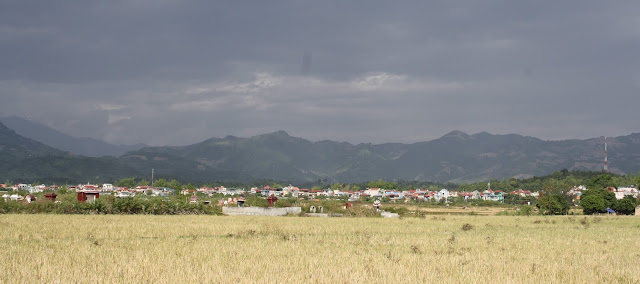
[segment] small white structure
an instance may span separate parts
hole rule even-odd
[[[102,191],[105,192],[110,192],[114,190],[114,186],[111,184],[106,183],[102,185]]]
[[[434,196],[434,199],[437,201],[443,200],[446,201],[450,196],[449,191],[446,189],[441,189],[441,190],[437,192]]]
[[[128,198],[133,197],[133,193],[129,191],[121,190],[123,191],[118,191],[114,196],[118,198]]]
[[[388,212],[386,211],[382,211],[381,214],[382,217],[387,218],[399,218],[399,214],[395,213]]]
[[[43,192],[43,190],[38,186],[34,186],[36,187],[29,185],[31,186],[27,187],[27,191],[32,194],[32,193],[36,193]]]
[[[24,198],[24,199],[27,203],[31,203],[31,202],[35,201],[35,196],[34,196],[31,194],[27,194]]]

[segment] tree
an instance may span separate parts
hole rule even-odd
[[[611,175],[609,174],[601,174],[591,179],[587,184],[587,188],[590,189],[603,189],[611,187],[616,187],[616,186]]]
[[[589,215],[597,213],[605,213],[606,211],[607,206],[605,204],[605,200],[601,196],[595,195],[588,195],[581,198],[580,204],[583,208],[583,213],[587,215]]]
[[[137,183],[137,186],[149,186],[150,184],[150,182],[145,179],[142,179],[141,181]]]
[[[394,189],[398,186],[397,182],[387,182],[381,179],[380,179],[376,181],[372,181],[366,184],[370,188],[375,188],[390,189]]]
[[[505,194],[504,197],[504,203],[507,204],[517,205],[526,204],[531,204],[535,203],[536,199],[535,197],[529,196],[524,197],[519,195],[520,194]]]
[[[517,189],[519,187],[519,183],[517,179],[515,178],[509,178],[509,184],[512,189]]]
[[[551,179],[547,179],[543,184],[543,188],[545,192],[551,192],[558,189],[558,181],[554,178],[549,178]]]
[[[168,187],[177,191],[183,190],[182,189],[181,183],[174,179],[169,183]]]
[[[624,196],[626,197],[622,199],[617,201],[613,209],[615,210],[617,214],[630,215],[636,214],[635,213],[635,208],[637,205],[637,200],[631,196]]]
[[[154,186],[157,187],[169,187],[169,183],[166,179],[162,178],[160,179],[159,179],[154,182]]]
[[[63,195],[69,193],[70,191],[67,186],[64,186],[64,185],[59,188],[58,187],[57,193],[61,195]]]
[[[116,186],[121,187],[123,187],[132,188],[136,186],[136,183],[134,178],[124,178],[126,179],[122,179],[117,182],[116,181]]]
[[[563,194],[546,194],[540,197],[536,203],[536,207],[540,210],[541,214],[546,215],[567,215],[569,208],[569,203]]]
[[[591,188],[593,189],[586,190],[582,193],[581,198],[580,204],[583,208],[585,214],[605,213],[607,208],[613,208],[617,201],[614,193],[604,189],[596,188]]]

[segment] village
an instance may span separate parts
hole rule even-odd
[[[504,203],[506,198],[512,196],[525,198],[521,204],[531,205],[531,201],[540,197],[540,192],[521,189],[509,192],[504,192],[500,190],[491,190],[489,183],[484,191],[475,190],[470,192],[450,190],[444,188],[439,190],[415,189],[402,191],[379,188],[368,188],[361,190],[315,189],[301,188],[291,185],[280,187],[267,186],[250,188],[204,187],[193,189],[182,188],[178,190],[166,187],[138,186],[132,188],[115,186],[107,183],[101,185],[85,184],[60,186],[56,185],[35,185],[20,183],[14,185],[0,184],[0,194],[5,201],[19,201],[30,202],[35,200],[34,193],[45,193],[47,199],[55,201],[56,191],[61,190],[76,192],[79,202],[92,202],[102,196],[113,196],[119,198],[130,198],[136,196],[158,196],[163,197],[181,195],[190,197],[190,203],[197,203],[200,197],[229,196],[227,197],[252,196],[266,198],[271,197],[301,199],[321,199],[355,201],[379,201],[391,203],[429,202],[438,203],[450,203],[456,201],[472,201],[476,200],[491,201],[498,203]],[[607,189],[615,194],[616,199],[620,200],[628,196],[638,199],[639,193],[637,188],[633,186],[611,187]],[[583,184],[572,188],[566,192],[574,204],[578,204],[583,191],[588,190]]]

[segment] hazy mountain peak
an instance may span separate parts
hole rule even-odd
[[[476,137],[489,136],[493,135],[485,131],[481,131],[483,132],[479,132],[472,135],[472,136]]]
[[[9,162],[11,158],[20,158],[41,156],[48,155],[64,155],[64,152],[53,148],[34,140],[20,135],[2,123],[0,123],[0,162],[5,163]]]
[[[128,145],[116,145],[110,144],[98,139],[85,137],[81,138],[72,136],[58,131],[45,125],[30,120],[15,116],[1,117],[0,121],[18,134],[42,143],[51,147],[81,155],[93,157],[108,156],[119,156],[127,152],[139,149],[145,146],[144,144]]]
[[[290,136],[286,131],[280,130],[278,131],[276,131],[265,135],[274,136],[279,136],[286,137],[290,137]]]
[[[455,130],[441,137],[442,138],[455,138],[466,139],[470,137],[467,133],[457,130]]]

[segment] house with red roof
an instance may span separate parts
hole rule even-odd
[[[309,196],[312,197],[318,197],[324,195],[324,191],[322,190],[310,190],[309,192]]]

